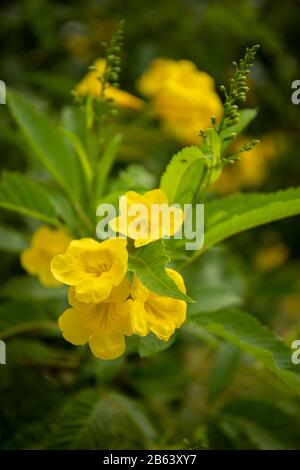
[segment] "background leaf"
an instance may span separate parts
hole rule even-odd
[[[45,308],[35,303],[30,302],[24,303],[6,302],[0,305],[0,339],[4,339],[24,332],[34,331],[44,329],[58,330],[57,322],[51,319]]]
[[[48,224],[58,226],[59,222],[56,216],[56,212],[50,196],[47,191],[42,185],[19,174],[4,172],[0,184],[0,207],[16,212],[24,216],[39,220],[48,223]]]
[[[262,450],[277,449],[298,449],[298,438],[300,430],[299,425],[291,414],[280,408],[280,406],[268,402],[256,400],[236,400],[225,406],[217,416],[210,421],[208,431],[211,445],[213,449],[233,448],[236,449],[258,449]]]
[[[216,244],[240,232],[265,224],[288,217],[296,215],[300,213],[300,188],[291,188],[286,190],[272,193],[258,193],[240,194],[227,197],[210,202],[205,205],[205,223],[206,225],[204,247],[192,255],[192,259],[198,258],[199,254]]]
[[[117,155],[118,150],[121,143],[121,133],[117,134],[109,141],[101,158],[97,163],[96,178],[96,199],[100,198],[104,193],[106,188],[107,180],[109,176],[112,167],[115,159]]]
[[[227,387],[230,383],[236,371],[241,355],[241,351],[235,346],[229,343],[222,342],[219,346],[214,364],[210,372],[208,379],[208,397],[211,402],[215,401],[219,396]]]
[[[8,226],[0,225],[0,251],[4,251],[14,253],[18,253],[27,247],[28,243],[26,237],[20,231]],[[0,191],[1,193],[1,188]]]
[[[200,286],[196,285],[190,289],[190,293],[192,297],[195,301],[195,303],[190,305],[190,311],[192,315],[194,313],[199,314],[203,312],[209,312],[218,310],[235,305],[238,305],[242,303],[242,299],[232,290],[231,290],[226,286],[213,286],[202,284]]]
[[[72,154],[61,133],[57,127],[45,116],[41,112],[37,111],[30,101],[20,94],[14,91],[10,90],[8,94],[8,103],[13,115],[37,156],[61,187],[72,197],[78,193],[80,177],[79,165],[76,157]]]
[[[102,396],[94,390],[85,389],[79,393],[76,397],[72,398],[66,404],[57,418],[53,427],[52,432],[49,438],[47,447],[51,449],[82,449],[86,450],[97,449],[120,448],[126,440],[128,448],[139,448],[147,445],[146,443],[153,439],[155,435],[154,429],[146,416],[135,403],[122,395],[111,393]]]
[[[263,363],[264,366],[271,370],[289,386],[300,395],[300,380],[299,369],[291,363],[291,354],[292,350],[278,337],[264,326],[254,317],[248,314],[232,308],[233,309],[224,310],[196,315],[191,315],[190,321],[196,325],[204,326],[209,331],[217,335],[253,356],[254,358]]]
[[[170,340],[166,341],[163,341],[159,339],[152,333],[151,333],[147,335],[147,336],[139,338],[138,349],[139,354],[141,358],[152,356],[152,355],[165,350],[169,348],[174,342],[176,338],[176,334],[173,335]]]

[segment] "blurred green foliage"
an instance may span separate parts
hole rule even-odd
[[[4,449],[43,448],[78,448],[82,449],[135,448],[299,449],[300,415],[300,399],[296,384],[290,382],[286,364],[280,363],[280,373],[272,367],[262,351],[266,344],[274,360],[289,361],[289,350],[259,330],[257,345],[253,343],[247,324],[242,348],[238,345],[239,315],[235,324],[231,321],[235,313],[248,312],[252,323],[256,319],[273,329],[290,344],[300,334],[299,217],[247,232],[204,254],[199,264],[186,268],[185,277],[193,281],[189,292],[197,298],[201,307],[194,319],[170,347],[149,357],[147,351],[156,347],[153,337],[140,346],[140,357],[136,353],[138,344],[129,341],[127,357],[107,362],[93,358],[85,348],[75,348],[64,341],[56,327],[57,316],[65,307],[65,290],[45,290],[33,279],[24,278],[17,256],[35,225],[3,212],[4,228],[0,230],[1,260],[1,307],[0,332],[7,341],[7,366],[0,366],[0,447]],[[136,94],[135,82],[152,59],[158,56],[189,59],[214,77],[218,85],[227,82],[232,70],[229,66],[233,58],[241,56],[246,46],[258,43],[262,45],[251,81],[250,106],[259,107],[258,116],[250,127],[254,137],[269,133],[279,136],[284,143],[279,149],[262,189],[273,190],[300,185],[300,158],[299,108],[291,103],[291,81],[300,78],[299,31],[300,7],[296,0],[277,2],[269,0],[186,0],[142,1],[95,0],[64,2],[45,0],[3,0],[1,4],[0,34],[1,48],[0,78],[8,85],[23,90],[42,110],[49,110],[59,120],[59,110],[73,99],[70,92],[96,57],[103,56],[102,41],[107,40],[118,21],[123,18],[126,22],[121,87]],[[157,126],[144,127],[145,122],[136,118],[129,119],[120,113],[118,131],[127,130],[111,185],[112,192],[121,192],[129,188],[140,190],[153,188],[164,165],[181,146],[163,134]],[[43,182],[47,178],[9,116],[5,106],[0,106],[0,148],[3,169],[27,172]],[[279,265],[257,264],[257,253],[276,244],[279,240],[288,248],[288,258]],[[199,313],[224,312],[225,331],[218,331]],[[27,328],[28,311],[37,321],[37,332],[33,335]],[[233,344],[228,342],[229,334],[234,336]]]

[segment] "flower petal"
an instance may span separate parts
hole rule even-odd
[[[165,193],[160,189],[155,189],[144,193],[144,195],[143,195],[148,205],[155,204],[168,204],[168,199]]]
[[[115,359],[123,354],[125,350],[125,341],[124,337],[121,333],[115,332],[108,332],[99,330],[90,337],[89,341],[89,345],[92,352],[95,356],[102,359],[107,360]]]
[[[65,339],[75,345],[82,345],[87,343],[90,336],[91,332],[86,323],[84,317],[80,311],[73,308],[67,310],[58,318],[58,323],[61,330]]]
[[[131,316],[132,328],[134,333],[141,336],[145,336],[150,333],[151,330],[149,321],[147,313],[145,309],[144,303],[139,300],[135,300],[130,304],[131,310]]]
[[[113,286],[113,287],[110,294],[108,298],[104,300],[104,302],[115,303],[121,303],[125,301],[129,296],[129,283],[127,278],[126,275],[118,286]]]
[[[75,288],[75,296],[80,302],[91,303],[97,303],[107,299],[111,292],[112,288],[112,282],[108,279],[103,278],[103,276],[97,277],[88,277],[86,276],[81,283],[77,284]]]

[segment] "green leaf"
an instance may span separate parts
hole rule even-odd
[[[44,115],[35,109],[31,102],[17,92],[10,90],[8,94],[8,104],[14,117],[35,153],[42,163],[65,191],[72,197],[79,192],[80,175],[79,166],[76,157],[72,154],[59,129]]]
[[[147,336],[139,338],[138,351],[139,354],[141,358],[152,356],[152,355],[165,350],[169,348],[174,342],[175,341],[176,335],[174,334],[169,341],[163,341],[159,339],[152,333],[151,333],[147,335]]]
[[[62,132],[65,134],[72,146],[78,158],[80,163],[88,185],[91,181],[93,177],[93,170],[90,164],[89,158],[87,153],[81,141],[79,136],[72,131],[68,129],[62,128]]]
[[[193,324],[198,325],[217,335],[251,355],[285,382],[289,386],[298,393],[300,393],[300,382],[299,369],[291,363],[291,349],[278,337],[264,326],[254,317],[248,314],[232,308],[227,310],[220,310],[216,312],[204,313],[197,315],[191,315],[190,320]]]
[[[222,309],[235,305],[238,305],[242,303],[242,299],[232,290],[229,289],[228,286],[214,286],[206,285],[201,283],[201,286],[197,286],[190,289],[190,293],[192,297],[196,302],[190,306],[190,310],[191,314],[197,314],[205,312],[205,313]]]
[[[203,252],[214,245],[236,234],[258,226],[288,217],[300,214],[300,188],[292,188],[272,193],[260,193],[238,194],[227,197],[210,202],[205,205],[205,223],[206,225],[204,247],[192,256],[192,260],[196,258]]]
[[[229,446],[235,449],[258,449],[263,450],[298,449],[299,445],[299,435],[300,429],[298,424],[293,415],[280,408],[280,404],[276,405],[268,402],[255,400],[236,400],[227,405],[210,421],[208,433],[210,438],[210,443],[213,449],[224,449],[218,437],[223,435],[227,441],[226,450]]]
[[[176,154],[168,165],[161,179],[160,186],[167,196],[170,204],[178,203],[182,204],[191,202],[201,180],[206,166],[205,161],[205,156],[199,148],[195,147],[186,147]]]
[[[28,275],[23,275],[25,276],[11,277],[1,288],[0,293],[0,297],[10,298],[13,302],[17,291],[18,293],[18,301],[31,301],[35,302],[57,300],[63,300],[67,298],[67,290],[65,286],[61,286],[53,288],[49,287],[49,288],[42,286],[36,278]]]
[[[76,226],[77,222],[78,222],[71,204],[66,196],[61,192],[55,190],[51,187],[51,193],[49,192],[49,196],[52,204],[59,219],[64,220],[70,231],[76,231]]]
[[[32,302],[22,303],[7,302],[0,305],[0,339],[2,339],[26,332],[34,331],[42,329],[58,329],[57,323],[53,321],[47,313],[44,308]]]
[[[156,185],[156,179],[155,175],[146,169],[142,166],[138,164],[130,164],[124,169],[119,172],[117,177],[111,183],[111,191],[115,192],[116,190],[122,194],[130,190],[134,190],[138,192],[144,192],[153,189]]]
[[[0,225],[0,251],[4,251],[12,253],[18,253],[24,249],[27,245],[27,241],[25,236],[19,231],[11,227]]]
[[[128,263],[128,270],[134,273],[145,287],[159,295],[184,300],[189,302],[193,302],[193,300],[185,294],[181,292],[173,280],[168,275],[165,268],[166,264],[170,261],[169,256],[161,241],[158,241],[136,250],[134,255],[130,253]]]
[[[228,127],[221,132],[220,137],[220,138],[222,142],[222,152],[227,148],[231,141],[226,139],[227,136],[233,133],[240,134],[255,118],[257,116],[258,110],[254,108],[249,108],[239,111],[240,118],[239,119],[239,123],[234,126]]]
[[[46,189],[42,185],[19,174],[4,172],[2,175],[2,180],[0,183],[0,207],[16,212],[24,216],[39,220],[47,223],[51,225],[58,226],[59,222],[56,216],[55,208],[52,203],[51,198]]]
[[[55,421],[47,448],[52,449],[85,449],[83,450],[115,449],[125,445],[125,448],[144,448],[151,442],[155,435],[153,428],[147,417],[135,402],[119,394],[112,393],[101,396],[94,390],[85,389],[66,403],[61,412]]]
[[[220,395],[226,389],[230,383],[236,371],[241,355],[241,351],[235,346],[229,343],[224,343],[222,342],[219,347],[217,354],[216,359],[210,372],[208,379],[208,397],[211,402],[215,401]]]
[[[109,142],[107,145],[103,155],[99,162],[97,163],[96,180],[96,195],[97,199],[101,197],[104,194],[107,181],[109,175],[121,143],[121,134],[116,134]]]

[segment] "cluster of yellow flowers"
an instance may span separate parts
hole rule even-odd
[[[186,301],[160,296],[146,288],[135,275],[128,277],[128,261],[127,238],[114,238],[99,242],[90,238],[70,241],[69,237],[62,231],[42,227],[33,236],[31,248],[21,254],[22,266],[31,274],[37,274],[44,285],[55,285],[55,283],[63,283],[69,286],[69,302],[71,307],[64,312],[59,319],[59,325],[65,339],[75,345],[89,344],[91,350],[95,356],[104,359],[113,359],[123,354],[125,349],[125,336],[136,335],[145,336],[152,332],[160,339],[166,341],[171,337],[176,328],[180,328],[186,317]],[[142,196],[132,191],[128,194],[132,201],[142,199],[150,206],[150,202],[167,201],[166,195],[158,189],[146,193]],[[179,273],[171,269],[167,269],[168,274],[182,292],[186,292],[184,281]],[[170,235],[174,234],[174,225],[169,231]],[[147,237],[147,243],[154,241]]]
[[[141,94],[150,98],[155,114],[162,122],[166,130],[177,139],[186,144],[199,144],[199,131],[211,126],[211,116],[215,116],[219,120],[223,111],[221,100],[216,92],[213,78],[203,71],[199,71],[193,63],[187,60],[182,60],[176,61],[163,58],[158,58],[151,63],[149,68],[139,80],[137,85]]]
[[[211,115],[220,120],[223,110],[221,100],[216,92],[213,78],[205,72],[198,70],[194,64],[186,59],[177,61],[163,58],[154,59],[148,69],[137,82],[137,87],[140,93],[149,99],[154,115],[159,118],[166,132],[183,143],[189,145],[197,144],[199,140],[199,131],[211,126]],[[105,59],[97,59],[93,66],[93,70],[87,73],[82,80],[75,88],[75,92],[80,96],[91,95],[97,97],[101,95],[102,85],[100,79],[104,72],[105,64]],[[138,111],[144,107],[144,101],[120,89],[109,87],[106,90],[106,96],[112,99],[119,106]]]

